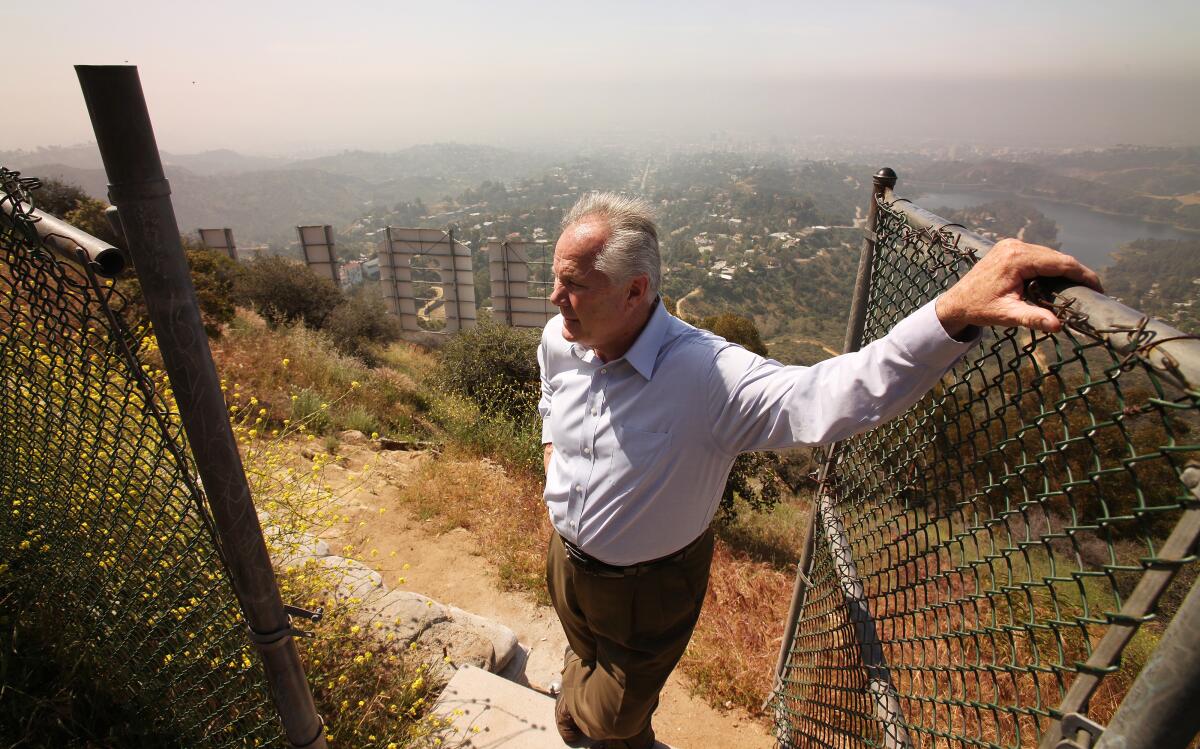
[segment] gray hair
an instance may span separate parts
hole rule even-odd
[[[596,257],[595,268],[612,280],[622,283],[641,274],[649,278],[649,291],[652,295],[658,291],[661,279],[661,265],[658,236],[651,205],[642,198],[630,197],[611,192],[590,192],[581,197],[564,217],[561,224],[563,230],[591,218],[598,218],[607,224],[611,235]]]

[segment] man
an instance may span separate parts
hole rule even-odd
[[[1055,332],[1062,326],[1053,313],[1020,300],[1024,281],[1037,276],[1063,276],[1099,289],[1098,277],[1066,254],[1013,240],[1003,240],[951,289],[901,322],[888,335],[860,350],[807,367],[784,367],[670,316],[658,299],[660,268],[657,235],[647,203],[613,194],[595,193],[583,197],[566,216],[554,256],[555,287],[550,299],[562,312],[545,326],[539,350],[546,474],[545,498],[554,528],[547,564],[547,586],[569,642],[556,709],[556,723],[565,741],[602,740],[605,748],[645,749],[655,744],[651,720],[662,687],[687,645],[703,603],[713,548],[711,523],[733,460],[740,452],[833,442],[872,427],[902,412],[929,390],[979,337],[979,326],[1025,326]]]

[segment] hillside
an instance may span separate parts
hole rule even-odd
[[[432,203],[448,195],[456,195],[487,180],[513,180],[541,172],[549,163],[545,157],[482,146],[454,144],[432,144],[390,153],[356,151],[305,160],[288,160],[244,155],[225,150],[183,155],[166,152],[162,154],[181,231],[191,232],[200,227],[232,227],[240,243],[269,243],[279,251],[295,241],[295,226],[304,223],[333,224],[338,231],[379,207],[418,199]],[[57,179],[81,186],[92,198],[106,199],[107,183],[95,144],[0,153],[0,164],[29,176]]]
[[[1064,154],[1043,159],[1043,165],[1067,176],[1097,181],[1119,188],[1146,195],[1173,196],[1184,199],[1193,198],[1200,192],[1200,147],[1159,148],[1132,146],[1119,146],[1111,149]]]
[[[448,143],[415,146],[392,153],[362,151],[347,151],[333,155],[296,161],[288,165],[287,169],[316,170],[352,177],[375,183],[384,183],[417,177],[440,179],[458,186],[451,192],[457,192],[486,180],[509,180],[524,177],[548,167],[551,159],[534,154],[517,152],[486,146]]]
[[[191,154],[184,154],[161,151],[160,156],[165,166],[183,168],[197,174],[208,175],[235,173],[273,168],[286,164],[289,160],[281,158],[246,155],[227,149],[217,149]],[[59,146],[30,150],[0,151],[0,164],[58,164],[72,169],[85,170],[102,170],[102,164],[97,146],[93,143],[70,146]]]
[[[1200,334],[1200,239],[1189,241],[1147,240],[1133,242],[1117,253],[1117,262],[1105,271],[1106,292],[1129,306],[1158,317],[1189,334]]]
[[[953,223],[957,223],[982,236],[994,240],[1006,237],[1016,237],[1026,242],[1059,248],[1057,225],[1033,206],[1023,201],[1001,200],[957,210],[941,208],[935,205],[923,206]]]
[[[166,166],[165,171],[171,186],[173,204],[181,232],[191,235],[200,227],[233,227],[236,240],[242,244],[253,242],[269,243],[281,249],[295,240],[295,226],[306,223],[343,225],[355,219],[380,194],[404,193],[406,185],[392,185],[386,190],[378,189],[363,180],[316,170],[276,170],[217,176],[200,175],[183,168]],[[92,197],[107,201],[107,179],[102,169],[87,169],[56,163],[15,166],[25,175],[59,180],[80,186]],[[416,186],[407,186],[411,196]]]

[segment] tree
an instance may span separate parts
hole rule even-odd
[[[124,246],[124,241],[113,230],[105,214],[108,204],[85,196],[78,201],[75,207],[67,212],[62,217],[66,222],[102,241],[115,246]]]
[[[359,288],[357,293],[350,295],[345,302],[334,309],[329,318],[326,328],[336,347],[344,353],[361,358],[371,367],[379,363],[378,347],[398,340],[401,335],[400,319],[386,312],[383,299],[377,286]]]
[[[68,213],[76,208],[81,201],[90,199],[86,192],[78,186],[55,179],[42,180],[41,187],[34,191],[33,198],[35,207],[42,211],[64,219]]]
[[[246,264],[237,284],[237,298],[252,306],[272,327],[300,321],[313,330],[323,328],[334,309],[344,301],[341,291],[329,280],[318,276],[306,266],[275,256],[268,256]]]
[[[718,315],[705,318],[699,322],[698,327],[704,328],[729,341],[741,345],[748,350],[761,356],[768,356],[768,351],[755,324],[751,319],[730,313],[723,313]]]
[[[185,237],[181,237],[205,332],[211,338],[219,338],[224,325],[233,320],[235,313],[234,297],[240,266],[222,252],[206,249]],[[130,303],[127,319],[135,325],[146,316],[140,283],[133,269],[129,267],[118,282],[118,288]]]

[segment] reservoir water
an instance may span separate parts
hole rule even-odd
[[[1200,239],[1200,232],[1184,231],[1168,225],[1148,222],[1134,218],[1097,212],[1084,207],[1035,198],[1028,198],[1001,191],[938,191],[932,192],[915,192],[912,199],[926,209],[937,213],[939,208],[959,209],[999,200],[1019,200],[1034,206],[1058,225],[1058,236],[1062,250],[1074,256],[1086,265],[1097,270],[1112,264],[1111,254],[1130,241],[1142,238],[1173,239]]]

